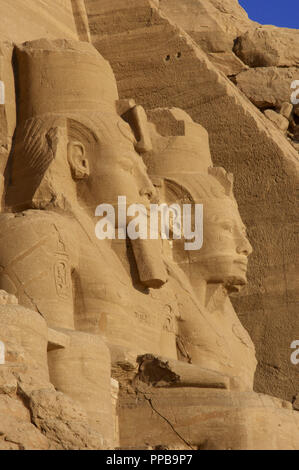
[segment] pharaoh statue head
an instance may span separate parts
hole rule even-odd
[[[158,150],[148,155],[146,161],[152,178],[160,189],[161,198],[169,203],[179,202],[181,204],[201,204],[203,208],[203,244],[200,250],[184,250],[184,239],[172,241],[172,257],[187,273],[195,284],[202,279],[211,284],[222,284],[230,290],[237,290],[246,283],[246,277],[248,258],[252,251],[251,246],[247,238],[245,227],[241,219],[236,201],[233,194],[233,176],[229,174],[222,168],[216,168],[212,166],[208,135],[207,131],[201,126],[193,122],[191,118],[183,111],[177,109],[167,110],[160,109],[149,112],[150,119],[155,125],[155,130],[152,129],[154,147]],[[163,136],[157,137],[156,130]]]
[[[50,41],[37,40],[16,48],[19,82],[18,119],[12,165],[11,182],[7,196],[7,205],[16,209],[32,207],[43,208],[50,206],[58,206],[65,208],[79,199],[82,204],[94,206],[100,202],[115,203],[119,194],[126,195],[129,202],[148,201],[154,189],[146,173],[142,159],[135,150],[137,143],[133,130],[119,115],[118,108],[122,106],[119,101],[116,83],[111,67],[90,44],[63,40]],[[121,112],[126,108],[124,103]]]

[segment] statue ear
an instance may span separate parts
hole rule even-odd
[[[68,159],[72,172],[74,179],[81,180],[89,177],[90,173],[89,164],[88,160],[85,155],[85,148],[83,144],[77,141],[72,141],[68,143]]]

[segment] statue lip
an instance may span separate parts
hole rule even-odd
[[[233,263],[242,265],[247,268],[248,264],[248,260],[246,256],[242,256],[238,258],[233,261],[235,262]]]

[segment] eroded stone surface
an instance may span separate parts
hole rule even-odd
[[[294,29],[280,28],[273,26],[260,26],[255,29],[250,29],[244,34],[238,37],[234,47],[234,51],[242,61],[251,67],[267,67],[271,66],[286,67],[299,66],[299,31]]]
[[[291,85],[298,76],[298,69],[294,67],[279,68],[280,67],[270,67],[260,67],[242,71],[236,78],[236,83],[239,88],[250,100],[254,104],[260,108],[280,107],[285,101],[290,103],[291,91],[292,93]]]
[[[0,450],[63,450],[92,449],[96,450],[110,446],[99,432],[91,426],[86,413],[79,404],[61,392],[56,391],[49,378],[47,359],[47,324],[38,313],[16,305],[0,305],[0,340],[5,344],[5,364],[0,365]]]
[[[265,116],[277,126],[282,132],[286,132],[289,126],[289,120],[284,116],[270,109],[266,110],[265,111]]]
[[[78,39],[73,12],[73,2],[76,6],[78,0],[20,0],[16,0],[12,2],[9,0],[1,0],[0,5],[1,11],[0,40],[11,40],[15,42],[22,42],[27,40],[31,40],[43,37],[53,38],[65,38]]]

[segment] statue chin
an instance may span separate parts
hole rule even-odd
[[[247,284],[247,278],[246,273],[243,272],[242,274],[232,274],[226,278],[223,284],[229,293],[238,292]]]
[[[217,276],[212,276],[207,283],[212,284],[222,284],[229,293],[234,292],[239,292],[247,283],[247,269],[245,270],[242,266],[241,270],[239,266],[234,265],[229,268],[225,270],[223,269],[223,265],[221,270],[219,269]]]

